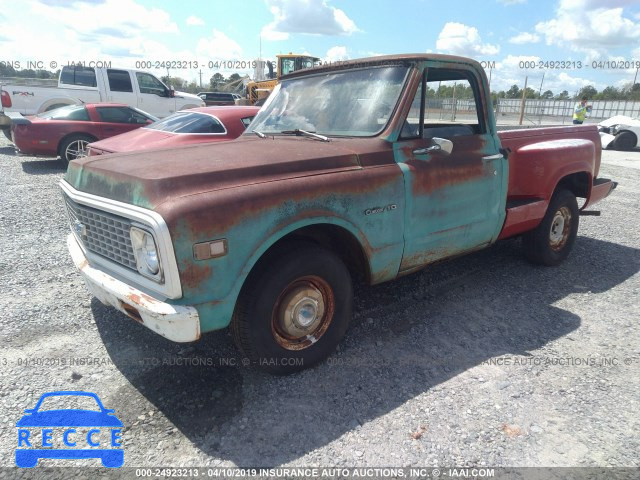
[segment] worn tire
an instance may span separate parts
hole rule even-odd
[[[549,266],[559,265],[567,258],[575,242],[579,224],[579,211],[575,195],[570,190],[560,189],[553,194],[546,213],[540,224],[535,229],[523,234],[523,245],[525,257],[533,263]]]
[[[84,134],[72,134],[65,138],[61,143],[58,151],[60,158],[68,162],[77,158],[81,158],[86,155],[86,147],[88,143],[91,143],[97,141],[94,137]],[[84,155],[79,154],[84,151]]]
[[[275,374],[287,374],[308,368],[324,359],[333,352],[346,331],[351,317],[353,291],[349,272],[340,258],[330,251],[311,243],[294,244],[261,262],[248,278],[238,300],[231,325],[231,329],[236,345],[252,364]]]
[[[612,147],[617,150],[626,151],[631,151],[635,147],[637,143],[637,139],[634,133],[629,131],[625,131],[618,133],[612,143]]]

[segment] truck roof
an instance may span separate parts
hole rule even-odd
[[[331,62],[311,68],[296,71],[281,77],[283,79],[288,79],[326,71],[334,71],[371,66],[378,66],[404,64],[411,64],[430,60],[440,62],[472,65],[480,70],[482,68],[479,62],[470,58],[451,55],[419,53],[410,53],[408,54],[399,54],[368,57],[350,60]]]

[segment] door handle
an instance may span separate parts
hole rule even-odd
[[[482,161],[485,162],[487,162],[495,160],[499,160],[503,158],[503,155],[501,154],[493,154],[495,155],[491,155],[483,157],[482,156]]]
[[[416,149],[411,152],[415,155],[421,155],[428,154],[428,153],[441,150],[442,148],[440,145],[436,144],[429,147]]]

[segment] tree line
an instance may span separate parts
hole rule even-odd
[[[623,87],[607,86],[602,91],[598,91],[594,86],[588,85],[583,87],[572,96],[566,89],[556,94],[550,90],[545,90],[544,92],[536,91],[530,87],[526,87],[525,97],[527,99],[564,100],[578,100],[585,96],[590,100],[621,100],[640,101],[640,84],[635,84],[629,83]],[[492,98],[494,102],[501,98],[521,99],[523,95],[523,90],[516,85],[512,85],[507,91],[492,92]]]
[[[225,78],[222,74],[217,73],[210,77],[208,85],[203,82],[202,88],[195,80],[189,81],[177,76],[166,76],[160,77],[165,84],[172,86],[177,90],[183,91],[189,93],[198,93],[204,91],[220,91],[238,93],[243,93],[243,89],[242,76],[237,73],[234,73]]]

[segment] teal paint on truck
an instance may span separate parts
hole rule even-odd
[[[334,265],[348,265],[351,277],[362,277],[369,285],[391,280],[437,261],[488,246],[500,238],[534,231],[544,220],[547,205],[560,188],[597,201],[607,196],[615,185],[610,181],[598,178],[600,140],[596,128],[580,127],[506,133],[503,142],[496,130],[486,77],[479,63],[465,58],[434,55],[402,55],[354,61],[335,67],[323,66],[285,76],[247,131],[239,140],[211,145],[195,145],[178,149],[93,157],[71,162],[64,190],[99,213],[102,208],[127,228],[129,207],[152,211],[156,222],[145,226],[163,248],[161,281],[143,279],[131,265],[114,265],[108,249],[95,252],[82,235],[96,235],[94,227],[73,223],[77,241],[84,246],[88,264],[126,283],[114,283],[110,304],[143,322],[158,333],[185,341],[174,332],[179,325],[161,326],[173,317],[193,323],[190,307],[197,311],[198,333],[231,326],[244,352],[254,332],[270,323],[273,338],[262,338],[284,354],[313,355],[317,348],[328,354],[333,347],[314,346],[325,332],[324,319],[313,318],[308,336],[295,337],[309,315],[323,315],[350,308],[324,277],[310,273],[291,283],[274,301],[270,314],[252,312],[269,283],[255,284],[265,276],[277,283],[281,259],[297,258],[282,267],[287,272],[310,260],[292,255],[298,247],[323,256],[344,283],[344,271]],[[441,85],[453,84],[454,100],[437,96]],[[210,244],[227,250],[207,255]],[[126,231],[115,248],[126,248]],[[251,328],[238,326],[240,322],[258,322]],[[132,252],[140,270],[139,252]],[[344,329],[346,318],[335,319]],[[174,316],[165,312],[181,307]],[[204,245],[204,257],[195,254]]]

